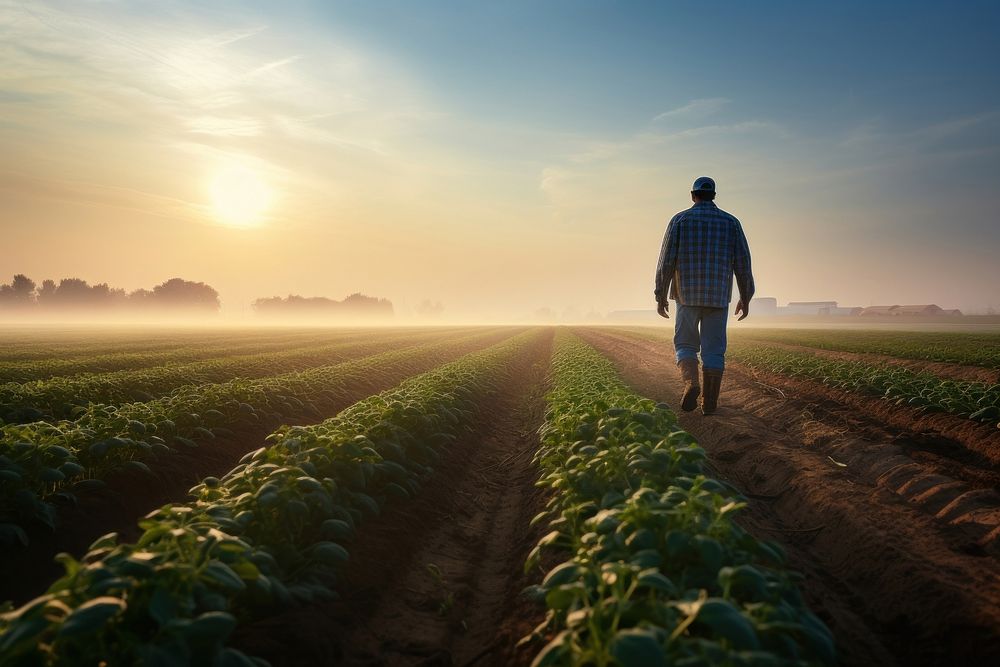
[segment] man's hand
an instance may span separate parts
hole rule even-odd
[[[660,316],[664,318],[669,319],[669,313],[668,315],[669,307],[669,302],[664,300],[665,301],[658,302],[657,308],[657,312]]]
[[[741,321],[746,318],[749,314],[749,305],[742,300],[739,300],[734,314],[740,314],[742,310],[742,314],[737,321]]]

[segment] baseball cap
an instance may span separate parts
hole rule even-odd
[[[715,182],[711,177],[703,176],[696,179],[693,184],[692,191],[703,191],[716,192],[716,187]]]

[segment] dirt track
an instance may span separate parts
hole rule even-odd
[[[751,498],[742,522],[757,537],[779,540],[787,549],[792,566],[805,574],[803,587],[810,604],[834,631],[844,665],[933,665],[996,664],[1000,659],[1000,567],[984,546],[994,546],[997,515],[977,505],[995,489],[970,490],[967,482],[932,472],[934,460],[920,463],[895,439],[921,436],[890,427],[877,428],[876,420],[857,419],[852,423],[828,396],[811,401],[801,384],[770,390],[738,367],[731,367],[726,376],[719,414],[682,413],[680,422],[709,451],[712,468]],[[626,380],[646,396],[679,405],[680,381],[669,344],[611,330],[581,329],[577,332],[616,363]]]
[[[551,330],[541,342],[516,360],[509,382],[496,395],[483,397],[484,409],[473,432],[451,446],[416,499],[390,506],[380,519],[365,524],[355,542],[349,545],[351,558],[337,592],[342,598],[334,604],[311,605],[240,629],[236,645],[279,666],[309,664],[382,665],[453,665],[502,666],[530,662],[530,658],[513,650],[517,640],[541,621],[543,610],[524,601],[519,593],[532,582],[521,574],[525,558],[540,536],[541,527],[529,531],[529,521],[542,507],[545,497],[533,486],[539,474],[531,459],[538,445],[536,430],[543,420],[546,383],[552,344]]]
[[[78,556],[99,536],[115,530],[125,538],[138,537],[136,521],[150,511],[168,502],[186,500],[188,489],[208,475],[221,476],[234,467],[242,455],[263,445],[265,437],[281,424],[311,424],[336,414],[354,402],[395,385],[409,376],[426,371],[469,352],[484,348],[516,333],[515,329],[498,329],[494,335],[472,341],[457,340],[446,354],[430,355],[389,372],[371,373],[364,381],[350,387],[350,391],[338,400],[317,403],[318,414],[304,414],[264,420],[255,426],[242,429],[228,437],[220,437],[189,451],[180,450],[151,464],[153,475],[131,472],[114,475],[108,479],[108,490],[81,497],[79,506],[62,508],[56,532],[34,531],[29,548],[3,551],[0,556],[0,601],[13,600],[18,604],[43,592],[64,570],[52,560],[56,554],[64,551]],[[412,345],[427,341],[413,340]]]

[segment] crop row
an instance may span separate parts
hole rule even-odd
[[[773,329],[742,330],[738,335],[737,340],[757,340],[778,342],[822,349],[858,353],[872,353],[907,359],[929,360],[955,363],[1000,369],[1000,334],[912,332]]]
[[[222,358],[149,368],[120,370],[106,373],[91,373],[20,383],[0,384],[0,420],[13,423],[71,418],[90,403],[114,404],[152,400],[182,386],[222,382],[238,377],[253,378],[333,363],[383,350],[406,341],[442,335],[438,332],[394,335],[379,334],[351,340],[336,339],[331,343],[317,342],[308,346],[227,356]]]
[[[411,379],[395,388],[364,400],[314,427],[284,427],[269,438],[271,445],[251,453],[223,479],[208,478],[191,490],[197,499],[182,505],[166,505],[139,522],[143,532],[135,543],[120,544],[113,533],[98,540],[80,561],[61,554],[66,573],[45,595],[0,616],[0,653],[9,665],[100,664],[113,654],[119,664],[196,665],[245,665],[262,664],[225,645],[238,620],[271,615],[292,604],[331,597],[340,566],[349,556],[343,545],[365,518],[377,514],[390,498],[408,499],[431,472],[440,448],[467,430],[476,412],[476,404],[509,373],[513,357],[540,334],[529,332]]]
[[[39,360],[28,360],[0,362],[0,382],[26,382],[81,373],[101,373],[129,369],[148,368],[165,364],[227,357],[232,355],[261,353],[305,347],[319,343],[356,338],[356,334],[326,333],[321,335],[261,340],[252,339],[246,342],[236,344],[224,341],[161,351],[106,352],[98,355],[78,357],[62,357]]]
[[[444,339],[347,362],[253,380],[239,379],[224,383],[182,387],[169,395],[153,401],[115,406],[96,405],[87,407],[75,421],[0,426],[0,543],[14,544],[28,540],[23,527],[39,522],[54,528],[57,502],[74,502],[76,492],[104,486],[102,480],[112,470],[130,467],[145,471],[149,470],[144,460],[171,453],[176,447],[197,447],[198,442],[229,434],[230,430],[289,415],[322,416],[316,405],[365,395],[393,378],[426,370],[453,357],[461,346],[485,344],[503,334],[495,331]]]
[[[283,341],[292,344],[298,340],[318,339],[317,331],[308,329],[298,330],[253,329],[247,330],[210,329],[203,331],[158,329],[128,331],[112,329],[96,331],[83,329],[60,331],[33,329],[22,331],[12,329],[2,332],[3,347],[0,351],[0,362],[79,358],[127,352],[167,352],[174,350],[214,347],[221,349],[234,345]]]
[[[635,394],[621,382],[610,362],[577,338],[566,334],[558,340],[553,363],[553,385],[536,461],[543,471],[539,485],[554,492],[545,511],[534,520],[550,520],[551,529],[528,558],[527,572],[537,568],[543,548],[569,553],[570,558],[549,571],[531,593],[548,607],[545,621],[525,642],[555,632],[555,636],[536,657],[533,665],[657,666],[834,664],[833,640],[827,628],[805,606],[796,585],[797,575],[786,570],[783,553],[776,544],[755,540],[732,521],[745,502],[729,487],[703,475],[704,453],[677,424],[673,412]]]
[[[729,353],[733,359],[749,367],[793,377],[815,380],[833,388],[879,396],[898,405],[906,405],[930,412],[944,412],[977,421],[997,423],[1000,418],[1000,385],[973,381],[946,380],[929,373],[912,371],[894,366],[821,358],[805,352],[790,351],[748,342],[741,342],[730,346]]]

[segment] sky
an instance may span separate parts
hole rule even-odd
[[[252,299],[289,293],[340,298],[357,291],[391,299],[404,317],[424,299],[441,302],[452,319],[513,320],[545,308],[566,315],[652,307],[653,274],[666,221],[690,204],[691,182],[703,174],[717,179],[719,206],[740,218],[750,243],[759,295],[786,300],[837,300],[844,306],[928,302],[973,311],[1000,305],[1000,5],[994,2],[638,2],[602,0],[229,2],[0,0],[0,283],[21,272],[35,279],[76,277],[135,290],[176,276],[207,282],[219,290],[227,317],[249,317]]]

